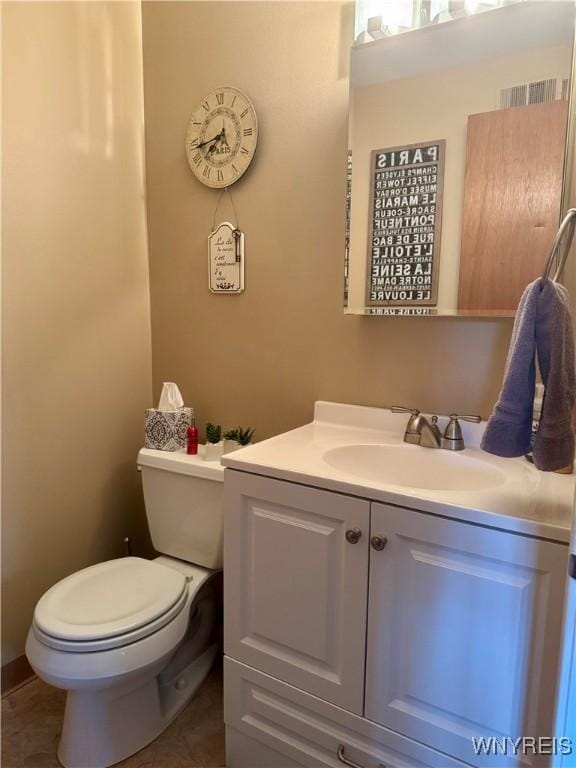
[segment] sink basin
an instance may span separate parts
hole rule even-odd
[[[450,491],[476,491],[492,489],[505,484],[507,480],[506,474],[498,468],[481,459],[453,452],[403,445],[361,444],[337,447],[326,451],[323,455],[324,461],[333,468],[369,481],[419,489]]]

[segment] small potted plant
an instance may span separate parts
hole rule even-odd
[[[224,434],[224,454],[246,446],[250,444],[255,431],[253,428],[246,428],[239,427],[226,431]]]
[[[240,446],[244,447],[250,445],[256,429],[250,428],[246,428],[238,427],[237,431],[238,433],[237,441],[239,442]]]
[[[223,453],[223,443],[221,439],[221,426],[208,422],[206,426],[206,441],[204,451],[204,459],[210,461],[220,460]]]
[[[240,446],[238,439],[238,429],[234,428],[224,432],[224,454],[237,450]]]

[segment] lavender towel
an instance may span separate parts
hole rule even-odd
[[[531,448],[531,438],[533,403],[535,390],[535,366],[536,316],[538,300],[541,288],[540,279],[527,286],[520,300],[518,307],[505,368],[502,390],[484,433],[481,446],[485,451],[504,457],[516,457],[525,455]]]
[[[574,407],[576,391],[576,380],[574,350],[573,324],[570,312],[568,293],[562,285],[548,281],[539,296],[536,329],[536,344],[539,368],[545,389],[541,418],[533,449],[535,464],[540,470],[551,471],[573,466],[575,448],[574,433],[572,425],[572,412]]]
[[[537,355],[545,392],[541,421],[534,448],[534,461],[539,469],[552,471],[570,466],[574,460],[574,436],[571,423],[571,415],[576,393],[573,331],[567,292],[562,286],[552,281],[543,281],[539,278],[526,288],[519,304],[505,370],[502,389],[493,413],[488,422],[482,441],[482,449],[499,456],[514,457],[525,455],[531,450],[533,404],[535,385],[535,361]]]

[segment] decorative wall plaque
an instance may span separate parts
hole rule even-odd
[[[209,289],[214,293],[238,294],[244,290],[244,235],[239,229],[229,222],[222,222],[208,237],[209,265]]]
[[[441,234],[442,202],[445,150],[445,139],[405,146],[371,151],[371,184],[369,208],[369,230],[367,288],[367,305],[376,306],[437,305],[437,300]]]

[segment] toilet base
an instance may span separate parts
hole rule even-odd
[[[114,688],[96,691],[68,691],[62,735],[58,751],[58,759],[65,768],[105,768],[123,760],[142,749],[162,733],[192,698],[210,670],[219,651],[219,647],[215,642],[186,666],[176,670],[172,676],[168,675],[171,665],[161,674],[150,679],[150,671],[142,675],[142,683],[132,679],[129,691]]]

